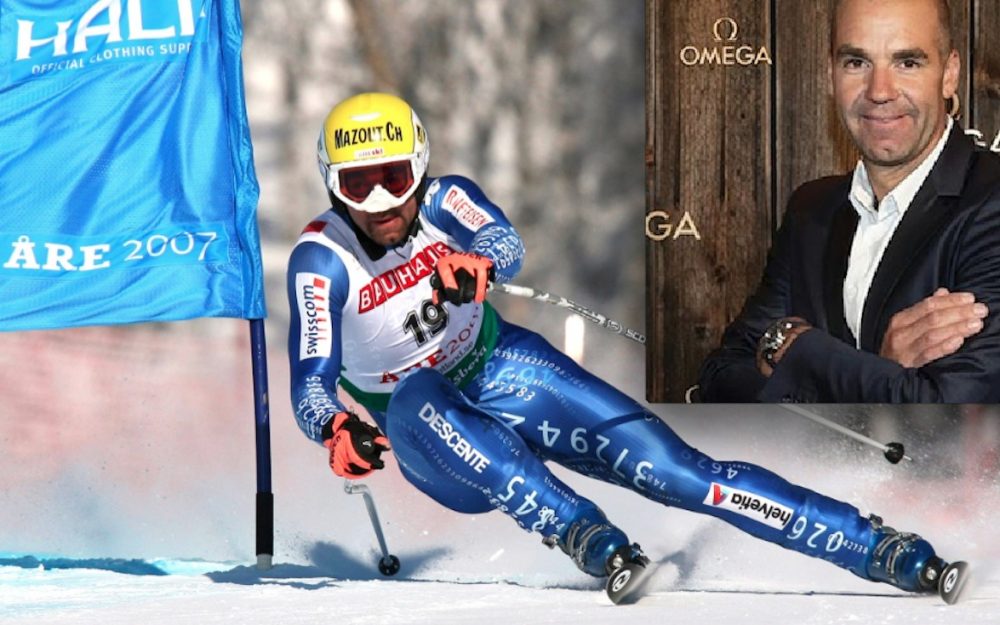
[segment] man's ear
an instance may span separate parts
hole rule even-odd
[[[945,61],[945,67],[942,88],[942,95],[944,99],[949,99],[956,94],[959,85],[961,66],[961,62],[959,54],[956,49],[952,49]]]

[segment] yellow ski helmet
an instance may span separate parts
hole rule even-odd
[[[429,157],[429,145],[426,132],[415,111],[402,98],[386,93],[363,93],[349,98],[336,105],[326,117],[318,141],[318,161],[326,186],[335,197],[348,206],[361,211],[375,213],[399,206],[411,197],[420,186],[426,173]]]

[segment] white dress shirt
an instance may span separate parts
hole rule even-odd
[[[860,160],[855,168],[849,196],[850,202],[860,217],[854,236],[843,286],[843,299],[846,321],[860,348],[860,329],[865,303],[875,274],[885,250],[903,216],[942,152],[953,125],[952,117],[948,116],[946,129],[933,150],[924,161],[876,205],[875,196],[864,163]]]

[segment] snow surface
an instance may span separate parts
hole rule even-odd
[[[671,589],[672,583],[654,579],[655,590],[634,605],[614,606],[599,591],[587,589],[551,588],[509,580],[498,583],[422,581],[340,580],[318,568],[281,565],[264,577],[242,567],[205,575],[172,575],[165,577],[139,577],[98,570],[26,570],[0,567],[0,623],[99,623],[109,625],[200,623],[340,623],[381,625],[410,623],[469,624],[572,623],[576,625],[619,623],[840,623],[947,624],[996,623],[1000,608],[996,581],[974,592],[958,605],[949,607],[932,598],[906,596],[879,587],[811,592],[795,581],[768,588],[734,579],[718,586],[695,590]]]
[[[416,623],[717,623],[998,623],[1000,617],[1000,541],[994,526],[1000,509],[1000,422],[994,409],[816,407],[826,416],[863,430],[880,440],[902,440],[915,461],[892,467],[873,451],[774,406],[659,406],[656,411],[688,442],[719,459],[739,459],[767,466],[790,479],[884,516],[889,524],[926,535],[945,557],[971,561],[977,583],[958,606],[947,607],[934,597],[916,597],[857,578],[830,565],[757,541],[714,519],[656,505],[626,491],[557,469],[557,475],[600,504],[658,564],[647,595],[634,605],[612,607],[597,581],[580,574],[561,552],[548,550],[499,513],[467,517],[442,509],[406,484],[393,463],[369,481],[391,550],[403,561],[398,577],[384,580],[376,571],[376,544],[362,498],[346,494],[326,467],[322,449],[305,439],[294,424],[288,402],[286,361],[278,346],[269,358],[277,567],[262,573],[253,568],[253,444],[250,407],[243,325],[213,320],[208,335],[171,333],[166,341],[155,328],[97,329],[3,335],[0,359],[33,383],[6,385],[0,425],[0,623],[60,624],[207,623]],[[596,331],[587,342],[593,370],[635,396],[641,396],[641,358],[602,357],[630,344]]]
[[[244,362],[221,366],[226,349],[196,351],[174,336],[170,348],[139,348],[143,374],[116,350],[101,364],[101,380],[125,381],[113,400],[133,409],[109,412],[107,405],[88,406],[112,391],[44,396],[54,418],[37,406],[32,420],[0,419],[0,618],[0,624],[313,623],[362,624],[663,623],[972,624],[1000,622],[1000,538],[994,528],[1000,511],[999,420],[993,410],[853,408],[817,407],[823,414],[885,440],[903,440],[915,462],[892,466],[873,451],[776,407],[659,406],[656,410],[690,443],[719,459],[739,459],[764,465],[795,481],[882,515],[890,525],[927,536],[945,558],[970,560],[975,570],[974,584],[959,605],[948,607],[935,597],[918,597],[860,579],[833,566],[748,537],[717,520],[653,504],[632,493],[555,468],[557,475],[600,504],[657,563],[647,594],[633,606],[611,606],[597,580],[584,576],[559,551],[550,551],[499,513],[468,516],[445,511],[404,482],[394,462],[369,481],[391,550],[403,563],[397,578],[385,579],[375,569],[377,545],[361,497],[346,494],[324,464],[323,450],[300,435],[289,412],[284,357],[277,349],[271,356],[274,491],[276,495],[276,567],[263,573],[254,569],[252,433],[247,415]],[[220,405],[190,392],[172,392],[179,370],[188,378],[210,377],[232,408],[207,419],[203,406]],[[91,344],[92,333],[55,333],[61,358],[45,365],[76,368],[77,341]],[[598,362],[597,371],[639,397],[635,376]],[[7,340],[4,353],[16,353],[21,340],[37,353],[40,334]],[[593,334],[587,348],[598,355],[621,339]]]
[[[104,569],[118,569],[120,562],[89,562],[87,568],[55,569],[0,566],[0,623],[99,623],[109,625],[200,623],[318,623],[381,624],[559,623],[590,624],[664,622],[689,623],[887,623],[898,624],[938,622],[952,624],[996,623],[1000,608],[1000,580],[993,575],[967,591],[962,603],[948,607],[935,598],[906,595],[885,586],[825,578],[809,581],[793,576],[782,582],[762,581],[737,574],[723,580],[701,580],[691,588],[678,578],[678,568],[674,562],[662,563],[654,576],[649,593],[633,605],[613,606],[593,583],[563,584],[542,574],[525,575],[509,574],[481,580],[439,581],[454,574],[432,568],[423,573],[402,574],[399,580],[380,580],[357,562],[345,564],[323,559],[342,554],[332,545],[317,545],[320,563],[312,565],[281,564],[264,574],[251,567],[220,564],[161,561],[156,564],[173,571],[166,576],[132,575]],[[404,562],[419,555],[400,552]]]

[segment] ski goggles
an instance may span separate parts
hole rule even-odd
[[[363,204],[369,197],[378,185],[394,196],[401,199],[411,191],[415,183],[412,166],[409,160],[405,160],[351,168],[342,169],[337,173],[340,193],[348,199],[358,204]]]

